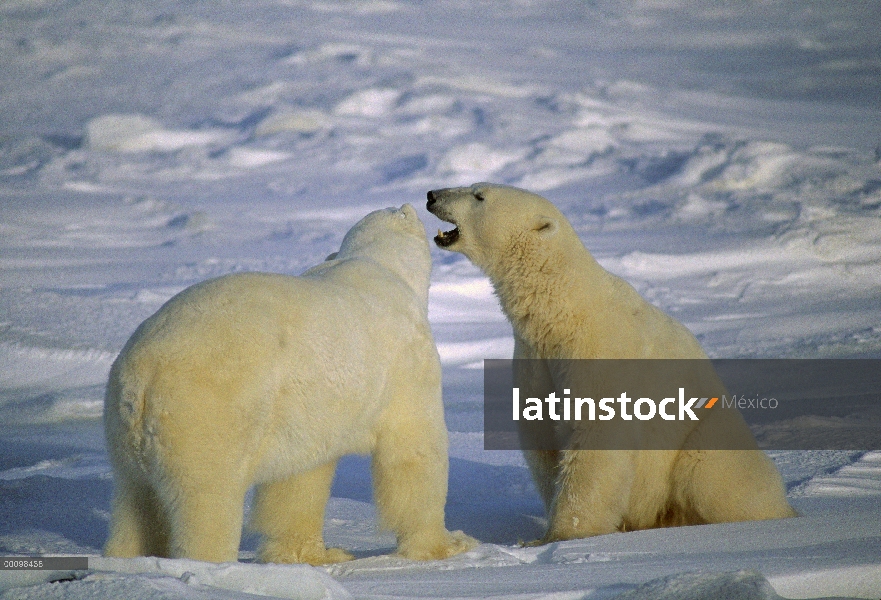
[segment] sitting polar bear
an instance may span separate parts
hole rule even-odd
[[[521,371],[517,383],[529,389],[557,389],[572,385],[547,359],[707,359],[696,339],[684,326],[644,300],[629,284],[604,270],[590,255],[565,217],[547,199],[517,188],[488,184],[429,191],[427,208],[436,216],[457,226],[450,232],[440,232],[434,241],[442,248],[463,253],[489,276],[503,309],[514,328],[515,358],[532,359],[526,379]],[[518,421],[526,459],[550,517],[544,542],[662,526],[779,518],[796,516],[785,497],[781,478],[770,460],[758,448],[742,417],[735,410],[716,410],[692,430],[664,429],[676,436],[674,450],[576,450],[570,445],[561,450],[528,450],[529,442],[543,434],[537,421]],[[601,429],[593,422],[579,421],[572,429],[570,440],[583,440]],[[701,450],[719,439],[744,450]],[[703,375],[717,391],[722,384]]]
[[[461,532],[446,531],[444,510],[448,473],[447,436],[442,408],[440,362],[427,319],[430,256],[424,228],[412,206],[371,212],[347,233],[337,254],[298,277],[258,273],[233,274],[197,284],[176,295],[136,330],[111,368],[105,403],[105,432],[116,481],[109,538],[104,551],[109,556],[156,555],[218,562],[237,561],[246,491],[257,483],[252,526],[264,537],[258,557],[267,562],[331,563],[353,558],[341,549],[326,549],[321,529],[338,458],[351,453],[371,453],[375,500],[382,523],[397,534],[399,554],[412,559],[441,559],[470,549],[477,542]]]

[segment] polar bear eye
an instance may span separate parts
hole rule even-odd
[[[478,192],[474,192],[474,196],[476,200],[481,201],[481,202],[485,200],[485,198],[482,192],[476,191]]]

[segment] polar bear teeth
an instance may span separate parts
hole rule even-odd
[[[445,247],[450,245],[457,241],[459,235],[459,231],[457,227],[450,231],[444,232],[439,229],[438,234],[434,239],[438,246]]]

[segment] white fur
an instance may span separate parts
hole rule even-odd
[[[488,275],[514,329],[516,358],[547,359],[707,359],[698,342],[684,326],[644,300],[629,284],[604,270],[591,256],[565,217],[547,199],[516,188],[487,184],[429,192],[428,209],[440,218],[456,225],[458,237],[440,236],[436,240],[441,247],[463,253]],[[662,526],[790,517],[796,515],[786,501],[781,478],[770,460],[759,450],[738,412],[714,408],[710,417],[702,419],[699,426],[661,434],[647,426],[641,436],[674,435],[676,450],[576,450],[524,452],[549,514],[549,528],[543,541],[577,538],[623,530]],[[537,362],[531,374],[518,380],[528,398],[530,389],[561,389],[577,382],[561,380],[548,363]],[[751,450],[699,450],[708,439],[718,443],[721,438]],[[722,385],[711,371],[700,375],[694,384],[724,393]],[[576,428],[573,439],[603,434],[601,428],[583,420]],[[550,434],[534,422],[520,421],[522,438]],[[617,433],[607,433],[613,442]]]
[[[411,205],[370,213],[348,232],[338,253],[299,277],[259,273],[233,274],[197,284],[179,293],[137,329],[111,368],[105,404],[105,431],[116,483],[109,539],[104,550],[107,556],[157,555],[220,562],[237,560],[246,491],[257,483],[252,525],[262,536],[261,561],[323,564],[352,558],[341,549],[326,549],[321,530],[337,459],[349,453],[371,453],[375,498],[382,523],[396,533],[401,556],[437,560],[467,550],[476,542],[460,532],[448,533],[444,524],[448,466],[447,441],[441,398],[440,364],[427,319],[430,256],[422,225]]]

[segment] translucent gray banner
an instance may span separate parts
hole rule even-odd
[[[484,360],[484,428],[486,449],[560,450],[569,449],[746,450],[758,448],[770,450],[873,450],[881,448],[881,359],[719,359],[707,360]]]

